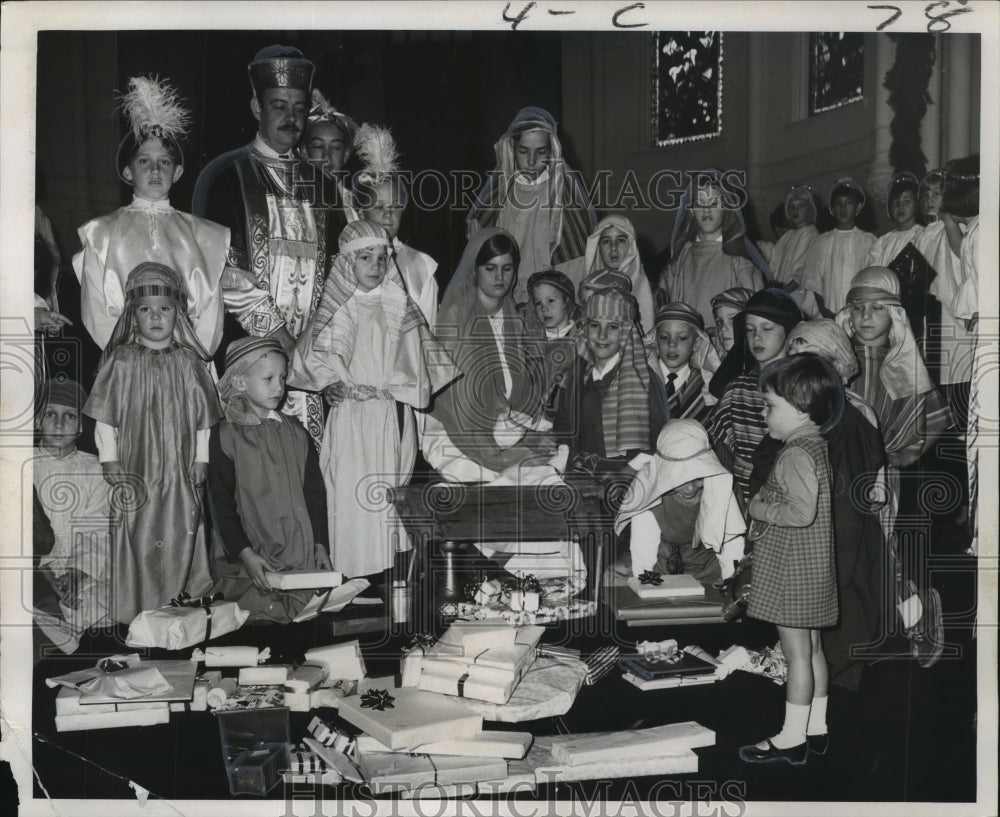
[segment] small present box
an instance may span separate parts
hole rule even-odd
[[[56,715],[55,722],[57,732],[104,729],[110,728],[144,726],[165,723],[169,722],[170,714],[169,703],[163,701],[154,708],[123,710],[90,714]]]
[[[487,649],[509,646],[515,644],[516,634],[509,628],[501,625],[489,624],[471,621],[455,621],[442,635],[435,646],[440,655],[447,653],[464,657],[477,655]]]
[[[474,593],[473,600],[476,604],[484,605],[489,604],[500,599],[503,591],[503,584],[499,579],[484,580]]]
[[[507,775],[507,761],[499,758],[465,757],[439,755],[394,753],[359,753],[358,764],[373,793],[377,795],[429,786],[468,784],[487,780],[502,779]]]
[[[417,689],[392,687],[383,691],[390,700],[382,699],[384,708],[378,708],[376,691],[365,695],[346,698],[340,702],[339,716],[392,749],[406,748],[449,738],[470,736],[482,732],[482,717],[470,711],[460,700]]]
[[[463,738],[454,738],[413,747],[413,752],[420,754],[517,759],[524,757],[533,740],[532,733],[494,730]],[[381,753],[405,750],[393,750],[368,735],[360,735],[357,739],[357,749],[359,753]]]
[[[472,677],[469,673],[470,668],[448,662],[436,662],[429,667],[425,666],[420,675],[419,689],[431,692],[505,705],[521,676],[508,680],[492,679],[485,677]]]
[[[675,575],[646,572],[641,577],[628,577],[627,586],[641,599],[653,599],[705,596],[705,587],[689,574],[679,574]]]
[[[715,732],[692,721],[644,729],[560,736],[552,739],[550,750],[557,761],[575,766],[615,759],[619,760],[644,758],[656,755],[668,755],[696,748],[715,745]]]
[[[656,775],[661,777],[674,774],[694,773],[698,771],[698,756],[691,750],[679,750],[674,754],[648,755],[638,758],[619,758],[610,755],[592,762],[573,765],[556,759],[552,753],[552,745],[557,737],[538,737],[523,762],[534,771],[537,782],[550,784],[584,780],[612,778],[627,778]]]
[[[327,672],[327,678],[351,680],[359,680],[365,677],[366,671],[363,658],[358,640],[313,648],[305,652],[305,663],[321,667]]]
[[[336,751],[348,754],[353,752],[356,740],[316,716],[309,723],[307,729],[314,739],[323,745]]]
[[[401,660],[401,687],[414,687],[418,685],[423,660],[430,648],[435,644],[435,640],[432,636],[425,634],[419,634],[404,648]]]
[[[290,570],[291,571],[273,572],[269,571],[265,573],[272,589],[285,591],[305,589],[332,588],[340,586],[343,582],[343,577],[342,573],[335,571]]]
[[[247,686],[268,685],[277,686],[284,685],[292,668],[288,665],[261,665],[263,666],[244,667],[239,670],[238,681],[238,686]]]

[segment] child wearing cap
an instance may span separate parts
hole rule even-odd
[[[149,261],[130,271],[125,288],[125,307],[106,348],[84,413],[96,420],[95,437],[105,478],[114,487],[120,506],[113,556],[113,618],[127,625],[141,611],[161,607],[183,591],[196,598],[207,593],[212,584],[203,522],[202,487],[207,474],[209,431],[221,416],[216,387],[205,363],[209,359],[186,315],[187,300],[181,279],[172,269]]]
[[[110,575],[108,567],[110,513],[108,487],[96,456],[78,450],[76,444],[82,432],[82,408],[88,397],[76,382],[49,380],[43,386],[36,426],[38,433],[37,453],[32,461],[34,493],[52,528],[52,548],[39,559],[40,574],[47,579],[45,589],[55,597],[46,614],[37,610],[43,605],[36,592],[36,624],[59,649],[66,653],[75,652],[85,629],[106,622],[109,607]]]
[[[230,241],[230,230],[218,224],[174,209],[169,202],[169,192],[184,170],[183,153],[177,140],[185,135],[190,116],[174,89],[165,82],[133,76],[121,103],[131,128],[117,147],[116,169],[120,179],[134,188],[132,203],[83,225],[78,230],[82,248],[73,258],[73,266],[81,285],[81,310],[83,322],[92,339],[102,350],[106,348],[119,317],[123,314],[127,276],[138,264],[148,261],[160,263],[176,271],[183,278],[187,316],[203,349],[213,355],[222,338],[224,312],[221,283]]]
[[[529,301],[525,311],[525,324],[528,336],[534,340],[529,354],[534,353],[540,360],[539,366],[544,385],[543,400],[546,417],[552,419],[557,392],[561,388],[576,357],[579,313],[573,284],[567,275],[555,270],[545,270],[531,275],[528,282]]]
[[[851,278],[865,266],[865,259],[876,239],[873,234],[859,229],[856,225],[857,214],[864,208],[866,199],[863,189],[853,178],[844,177],[833,183],[827,197],[827,208],[835,220],[835,228],[817,236],[810,249],[806,263],[804,287],[814,290],[822,298],[824,309],[833,314],[844,306]]]
[[[325,488],[316,449],[302,425],[277,411],[284,399],[287,360],[279,342],[272,337],[237,339],[227,349],[225,370],[218,387],[224,406],[224,419],[212,429],[209,446],[208,488],[214,527],[223,552],[215,558],[216,590],[251,613],[252,620],[291,621],[308,600],[309,592],[280,593],[271,589],[265,572],[330,569]]]
[[[720,359],[704,329],[703,317],[692,307],[681,302],[663,304],[657,311],[651,341],[654,348],[648,359],[649,368],[657,374],[664,386],[671,418],[690,418],[704,425],[708,422],[717,399],[709,392],[708,383],[720,364]]]

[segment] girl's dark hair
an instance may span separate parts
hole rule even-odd
[[[520,252],[516,241],[502,234],[497,234],[486,240],[481,247],[475,259],[475,268],[483,265],[492,259],[507,254],[511,254],[514,264],[516,272],[520,262]]]
[[[969,218],[979,214],[980,158],[978,153],[970,156],[949,161],[944,169],[945,179],[941,210],[961,218]]]
[[[853,199],[856,203],[861,204],[862,200],[862,197],[858,190],[848,184],[842,184],[833,188],[830,192],[829,199],[832,204],[834,198],[841,195],[847,196]]]
[[[911,176],[907,175],[900,175],[891,182],[887,198],[887,204],[889,204],[905,192],[909,191],[913,193],[915,198],[918,198],[919,188],[919,182]]]
[[[829,364],[813,353],[803,353],[776,361],[771,365],[767,365],[761,373],[759,383],[761,392],[768,390],[784,399],[798,410],[809,415],[810,419],[819,426],[826,426],[838,413],[838,394],[841,395],[839,411],[842,411],[842,382]]]

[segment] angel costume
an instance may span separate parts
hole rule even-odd
[[[316,313],[295,349],[288,383],[318,391],[340,380],[329,360],[335,354],[341,358],[355,384],[343,401],[329,411],[320,454],[320,464],[327,490],[331,558],[334,569],[353,577],[381,572],[392,566],[396,549],[409,549],[405,535],[398,537],[399,523],[394,507],[384,497],[384,488],[407,484],[418,449],[412,408],[426,408],[434,391],[454,377],[454,368],[434,343],[421,312],[407,294],[391,263],[381,284],[366,292],[360,288],[353,269],[357,253],[366,248],[391,247],[387,232],[371,222],[357,221],[344,228],[339,239],[340,254],[335,258]]]
[[[807,201],[812,212],[812,221],[797,228],[790,229],[780,237],[774,246],[771,258],[771,267],[776,285],[782,285],[801,281],[807,269],[806,262],[812,245],[819,235],[815,222],[817,215],[815,205],[810,188],[804,185],[800,185],[791,189],[785,198],[785,212],[787,218],[789,202],[797,198]]]

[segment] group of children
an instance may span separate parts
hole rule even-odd
[[[153,117],[139,109],[151,88],[139,79],[126,99],[133,128],[119,149],[119,175],[135,189],[132,203],[81,228],[82,249],[73,261],[82,286],[84,324],[104,354],[88,398],[75,383],[49,383],[41,401],[36,498],[56,537],[45,565],[53,600],[40,615],[69,651],[85,628],[109,619],[123,623],[185,591],[194,597],[220,590],[264,621],[290,621],[307,599],[270,589],[267,571],[332,568],[354,577],[391,569],[397,550],[409,547],[383,491],[409,481],[419,451],[446,480],[486,481],[530,467],[631,481],[615,529],[632,531],[624,572],[690,572],[707,582],[729,580],[754,557],[748,615],[776,624],[789,667],[785,726],[778,735],[740,751],[746,762],[798,762],[825,750],[828,666],[856,687],[858,664],[848,648],[874,641],[882,617],[880,565],[893,534],[900,471],[917,462],[954,421],[927,369],[894,263],[912,243],[936,274],[932,288],[957,339],[975,331],[978,165],[973,157],[919,181],[911,174],[894,177],[886,206],[898,229],[877,239],[854,226],[866,196],[853,179],[837,180],[827,198],[837,229],[819,235],[812,191],[796,186],[785,201],[790,231],[758,250],[718,173],[706,172],[686,190],[671,239],[669,264],[653,288],[640,262],[632,223],[620,214],[597,220],[562,156],[552,116],[538,108],[522,109],[496,146],[498,169],[469,214],[469,242],[438,309],[434,261],[398,240],[406,192],[388,132],[352,121],[318,97],[303,138],[303,158],[329,174],[340,170],[353,147],[365,165],[349,192],[333,174],[344,221],[319,299],[290,355],[276,336],[230,341],[221,380],[208,362],[221,341],[227,229],[170,208],[168,192],[182,172],[183,115]],[[114,517],[111,535],[89,556],[59,512],[52,474],[84,479],[89,518]],[[327,396],[328,412],[320,450],[299,422],[281,411],[287,385]],[[950,338],[939,370],[949,398],[961,402],[970,364]],[[937,595],[925,588],[907,611],[907,627],[924,627]],[[99,459],[74,451],[83,413],[94,420]],[[858,503],[858,484],[887,484],[889,502]],[[925,665],[940,655],[940,632],[916,648]]]

